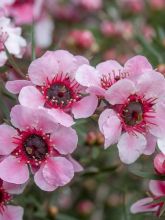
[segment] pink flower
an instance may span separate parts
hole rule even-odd
[[[75,131],[71,128],[67,128],[53,122],[49,116],[42,110],[33,109],[18,105],[11,109],[11,123],[15,128],[5,124],[0,126],[1,135],[0,140],[0,155],[6,156],[0,163],[0,177],[5,181],[16,184],[24,184],[29,178],[29,171],[28,167],[30,167],[31,171],[34,175],[35,183],[43,190],[48,191],[52,191],[59,187],[68,183],[73,177],[75,171],[79,171],[81,168],[77,162],[70,157],[70,155],[76,148],[78,139]]]
[[[67,37],[66,42],[67,40],[67,43],[72,45],[75,46],[85,49],[89,49],[90,48],[94,45],[95,41],[94,37],[92,33],[93,32],[91,32],[87,30],[80,30],[76,29],[72,31],[71,31]]]
[[[165,6],[165,0],[150,0],[149,3],[152,9],[155,10],[164,10]]]
[[[119,63],[114,60],[108,60],[110,61],[106,61],[99,64],[95,68],[87,64],[85,64],[79,67],[76,73],[76,80],[83,86],[88,88],[87,91],[98,96],[104,96],[107,89],[109,89],[115,82],[124,77],[126,76],[124,75],[123,74],[123,68]]]
[[[120,159],[125,163],[129,164],[132,163],[142,154],[150,155],[154,152],[157,139],[163,136],[165,131],[165,123],[162,119],[164,114],[164,109],[162,103],[162,97],[165,91],[165,80],[163,76],[159,73],[153,71],[149,71],[140,76],[136,82],[134,82],[129,79],[124,79],[120,80],[114,84],[107,90],[105,95],[106,99],[109,103],[111,109],[107,109],[100,114],[99,123],[100,131],[104,134],[105,140],[105,148],[106,148],[113,144],[118,143],[117,145],[119,152]]]
[[[156,171],[160,174],[165,174],[165,155],[161,153],[159,153],[159,155],[158,153],[154,159],[154,167]]]
[[[5,220],[10,220],[8,219],[15,220],[22,220],[23,218],[23,209],[22,207],[9,205],[8,204],[12,199],[12,194],[18,194],[22,193],[22,189],[23,189],[21,185],[12,184],[5,182],[0,179],[0,219]]]
[[[18,58],[22,58],[23,54],[23,50],[24,50],[26,46],[26,42],[24,38],[21,35],[21,28],[19,27],[14,27],[14,25],[12,24],[10,19],[5,17],[0,17],[0,66],[3,66],[6,62],[8,58],[7,57],[4,46],[5,45],[9,52],[11,54],[17,57]]]
[[[83,64],[88,62],[85,58],[78,56],[74,56],[68,52],[63,50],[59,50],[54,52],[47,52],[40,58],[33,61],[28,70],[29,77],[33,85],[29,86],[23,87],[19,95],[19,100],[21,104],[28,107],[30,102],[30,108],[42,108],[48,113],[49,113],[54,120],[60,123],[65,126],[71,126],[74,122],[72,116],[73,114],[75,118],[85,118],[91,116],[94,112],[97,106],[97,99],[95,95],[87,95],[84,88],[76,81],[75,76],[76,71],[79,66]],[[12,91],[15,84],[21,89],[22,84],[21,82],[21,86],[17,81],[14,82],[8,82],[6,86],[10,92]],[[29,81],[26,82],[29,83]]]
[[[151,195],[150,197],[147,197],[136,202],[131,206],[131,211],[133,214],[147,212],[154,212],[159,216],[161,209],[164,204],[164,203],[158,200],[165,196],[165,181],[159,181],[151,180],[149,183],[149,187]],[[150,204],[153,202],[154,202],[154,204]],[[158,201],[156,204],[157,199]]]
[[[127,61],[123,68],[117,61],[113,60],[110,60],[103,62],[99,64],[95,68],[87,64],[85,64],[79,67],[76,73],[76,80],[83,86],[88,87],[87,91],[98,96],[104,96],[106,91],[107,90],[115,83],[120,80],[126,78],[136,81],[137,78],[147,71],[152,70],[152,66],[151,65],[145,57],[141,56],[135,56]]]
[[[14,0],[10,1],[8,0],[8,2],[4,2],[3,4],[3,8],[6,10],[8,15],[14,18],[16,24],[31,24],[33,20],[35,20],[39,18],[41,14],[42,10],[43,2],[45,1],[41,0],[28,0],[24,1],[20,0]]]

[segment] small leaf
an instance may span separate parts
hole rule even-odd
[[[150,172],[146,172],[138,170],[135,170],[130,168],[129,170],[130,172],[131,173],[139,177],[146,178],[144,179],[159,180],[165,180],[165,175],[158,175]]]

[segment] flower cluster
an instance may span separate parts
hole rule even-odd
[[[12,93],[17,94],[20,104],[12,108],[10,116],[12,126],[5,124],[0,125],[1,136],[0,139],[0,153],[3,157],[0,163],[0,177],[2,180],[12,184],[26,184],[29,178],[29,172],[33,174],[35,183],[43,190],[51,191],[70,182],[73,177],[75,172],[82,170],[81,166],[69,155],[76,149],[78,139],[75,130],[71,128],[77,118],[86,118],[92,116],[98,106],[102,106],[98,122],[100,130],[105,139],[105,148],[106,148],[116,143],[121,161],[127,164],[133,163],[142,154],[150,155],[155,151],[156,143],[158,143],[159,148],[164,152],[163,136],[165,132],[165,120],[163,120],[164,109],[165,81],[164,77],[160,73],[153,69],[151,65],[145,57],[141,56],[136,56],[127,61],[125,65],[121,66],[116,60],[109,60],[99,64],[95,68],[89,64],[88,60],[81,56],[75,56],[67,51],[61,50],[55,51],[48,51],[41,57],[33,61],[29,66],[27,80],[16,80],[6,82],[6,88]],[[157,206],[147,206],[153,210],[157,210]],[[132,209],[135,213],[137,204],[136,203]]]

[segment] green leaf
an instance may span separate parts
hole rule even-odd
[[[137,176],[140,177],[147,179],[156,180],[165,180],[165,175],[158,175],[154,173],[150,172],[146,172],[142,171],[129,168],[129,172],[132,173],[132,174]]]
[[[6,119],[9,119],[10,117],[10,112],[6,104],[3,100],[3,98],[0,94],[0,109],[3,115]]]
[[[63,214],[58,214],[58,217],[57,215],[56,220],[80,220],[74,217]]]
[[[118,169],[120,165],[113,165],[113,166],[102,168],[100,169],[96,167],[93,167],[87,170],[83,173],[82,172],[82,176],[86,177],[87,176],[91,176],[89,177],[99,175],[105,173],[111,173],[115,171],[117,170],[115,169]]]
[[[161,55],[154,47],[154,46],[149,43],[142,35],[138,34],[136,36],[137,39],[141,44],[146,51],[148,51],[148,53],[149,53],[151,57],[150,58],[152,57],[155,58],[155,59],[158,65],[158,63],[163,63],[163,59]]]

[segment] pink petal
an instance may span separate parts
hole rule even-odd
[[[163,181],[151,180],[149,183],[149,187],[150,191],[154,194],[153,195],[160,197],[158,196],[165,196],[165,181]]]
[[[45,191],[54,191],[57,187],[53,185],[48,184],[48,183],[45,179],[43,175],[43,167],[41,167],[36,173],[34,177],[34,180],[37,186],[41,189]]]
[[[85,64],[81,66],[80,66],[76,72],[76,76],[75,77],[77,82],[78,82],[83,86],[87,87],[96,86],[100,86],[99,72],[93,67],[89,65]]]
[[[85,64],[89,64],[89,63],[88,59],[82,56],[77,55],[76,57],[75,55],[77,67],[78,66]]]
[[[19,98],[18,98],[21,105],[28,106],[26,107],[36,108],[40,106],[43,106],[45,101],[43,95],[39,92],[38,88],[37,90],[34,86],[29,86],[22,88],[21,92],[20,90]]]
[[[24,130],[28,127],[30,127],[38,129],[38,130],[41,129],[46,133],[50,133],[54,131],[58,128],[58,124],[54,123],[52,119],[47,113],[47,112],[42,109],[32,109],[24,106],[18,105],[17,105],[12,108],[10,116],[11,116],[11,121],[14,126],[22,130]]]
[[[8,205],[3,213],[4,214],[0,214],[0,220],[23,220],[23,214],[24,212],[22,207],[18,206],[12,206]]]
[[[7,155],[11,153],[16,147],[16,146],[13,142],[13,137],[17,135],[17,130],[12,127],[8,125],[4,124],[0,125],[0,155]]]
[[[81,118],[86,118],[90,116],[94,113],[96,109],[98,104],[98,100],[96,96],[94,95],[91,95],[87,96],[83,98],[78,102],[75,103],[72,108],[72,112],[74,116],[76,119]]]
[[[118,140],[121,134],[122,128],[121,123],[119,119],[115,114],[113,110],[107,109],[100,115],[99,121],[99,125],[100,131],[104,134],[105,140],[105,145],[104,143],[105,148],[106,148],[113,144],[117,143]]]
[[[64,126],[59,126],[57,130],[51,135],[51,141],[52,139],[54,146],[55,144],[54,148],[58,150],[61,154],[69,154],[73,152],[76,149],[78,141],[78,137],[76,133],[76,131],[71,128],[63,127]]]
[[[15,80],[13,81],[8,81],[5,86],[8,91],[14,94],[18,94],[20,92],[23,87],[32,85],[32,82],[28,80]]]
[[[130,164],[136,161],[141,154],[143,154],[144,151],[146,147],[147,142],[146,141],[145,137],[141,134],[137,133],[138,134],[133,135],[126,133],[124,133],[119,140],[117,147],[118,147],[119,152],[119,156],[122,162],[127,163],[125,164]]]
[[[75,160],[74,158],[69,155],[68,157],[67,155],[68,160],[72,163],[74,170],[74,172],[80,172],[84,170],[80,163]]]
[[[132,205],[130,210],[132,214],[147,212],[156,212],[158,209],[158,207],[153,207],[147,204],[153,202],[153,199],[149,197],[147,198],[146,198],[139,200]]]
[[[156,98],[160,96],[164,91],[165,93],[165,80],[163,75],[157,72],[153,71],[152,72],[150,71],[140,76],[137,82],[137,85],[138,91],[137,91],[139,95],[145,95],[145,98]]]
[[[135,93],[135,86],[133,82],[127,79],[124,79],[120,80],[111,86],[107,91],[105,96],[106,100],[107,100],[113,105],[118,104],[122,104],[126,101],[129,96]]]
[[[145,135],[147,142],[147,143],[146,147],[143,153],[143,154],[148,155],[150,155],[154,153],[156,146],[157,139],[152,135],[149,133]]]
[[[159,138],[160,138],[160,143],[161,145],[161,138],[162,140],[164,139],[165,129],[165,121],[164,116],[165,108],[165,104],[161,102],[158,102],[158,103],[155,108],[155,112],[153,114],[154,118],[153,116],[149,121],[149,119],[147,120],[153,124],[153,125],[149,127],[149,132],[153,135]],[[163,149],[163,145],[162,145],[161,149],[162,151]],[[163,141],[162,143],[163,144]],[[159,144],[158,145],[159,147]]]
[[[56,57],[54,53],[54,52],[47,51],[42,57],[37,59],[33,61],[29,67],[28,72],[29,77],[34,84],[38,85],[42,85],[47,82],[47,78],[49,80],[52,80],[58,72],[59,70],[58,60],[57,62]]]
[[[10,183],[3,181],[3,187],[5,190],[6,191],[11,194],[19,194],[23,193],[24,190],[27,185],[27,183],[23,184],[16,184]]]
[[[154,168],[159,174],[163,174],[164,176],[165,172],[165,155],[161,153],[159,153],[159,155],[158,153],[154,159]]]
[[[146,71],[151,70],[153,69],[151,65],[148,61],[144,56],[136,55],[138,56],[135,56],[127,61],[124,66],[124,71],[129,74],[129,78],[131,79],[135,79],[135,80],[140,76]]]
[[[12,183],[18,184],[22,184],[26,182],[29,178],[29,173],[27,165],[24,163],[19,161],[19,160],[12,156],[9,156],[3,160],[0,164],[0,178],[7,182]]]
[[[65,185],[70,182],[74,175],[74,169],[72,164],[70,161],[63,157],[56,157],[54,158],[50,158],[46,164],[45,165],[43,169],[43,176],[48,183],[53,186],[57,186],[56,187]]]
[[[163,154],[165,154],[165,138],[159,138],[157,141],[158,147]]]
[[[76,62],[77,62],[76,58],[70,53],[68,51],[64,50],[56,50],[54,53],[55,56],[59,66],[59,71],[64,73],[71,74],[69,73],[74,73],[74,72],[77,68]]]
[[[56,123],[59,123],[64,126],[69,127],[73,125],[74,123],[73,118],[68,114],[63,111],[64,110],[58,109],[47,109],[47,111]]]
[[[106,90],[100,87],[92,86],[86,89],[86,91],[87,93],[94,94],[94,95],[104,97],[105,96],[105,92]]]
[[[113,60],[109,60],[104,62],[103,62],[97,65],[96,68],[102,77],[104,75],[109,75],[107,76],[111,75],[112,76],[112,80],[115,76],[120,76],[121,72],[122,74],[123,68],[117,61]]]

